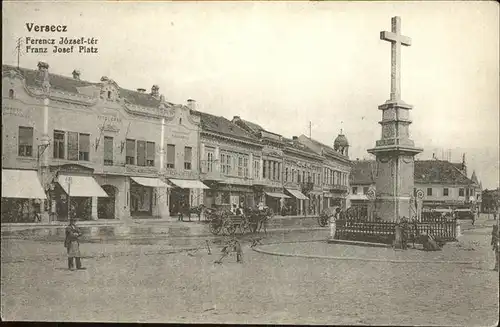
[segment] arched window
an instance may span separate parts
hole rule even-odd
[[[13,89],[9,89],[9,98],[13,99],[14,97],[14,90]]]

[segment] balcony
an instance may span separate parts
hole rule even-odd
[[[326,186],[329,190],[331,193],[346,192],[348,191],[348,186],[339,184],[335,184],[333,185],[328,185]]]
[[[200,176],[201,180],[214,181],[221,181],[225,179],[224,176],[220,171],[220,165],[218,161],[212,161],[202,160],[201,163],[200,172]]]

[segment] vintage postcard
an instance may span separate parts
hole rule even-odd
[[[1,215],[1,318],[5,321],[190,323],[239,324],[492,326],[498,324],[499,304],[498,262],[499,182],[499,5],[495,2],[326,2],[320,1],[212,2],[114,1],[90,2],[4,1],[2,17],[2,170]]]

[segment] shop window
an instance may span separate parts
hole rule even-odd
[[[127,139],[126,142],[126,164],[133,165],[135,165],[135,140],[131,139]]]
[[[137,141],[137,166],[145,166],[146,164],[146,141]]]
[[[65,157],[65,132],[63,131],[54,130],[53,141],[53,157],[57,159],[64,159]]]
[[[79,136],[79,160],[82,161],[89,161],[90,145],[90,134],[86,134],[80,133]]]
[[[78,146],[78,136],[79,136],[77,132],[69,132],[67,133],[68,141],[68,160],[70,160],[77,161],[79,157]]]
[[[192,148],[190,147],[185,147],[184,150],[184,169],[187,170],[191,170],[192,168]]]
[[[432,189],[432,188],[427,188],[427,196],[432,196],[432,192],[433,194]]]
[[[167,168],[175,168],[175,145],[171,144],[167,144]]]
[[[147,142],[146,147],[146,165],[150,167],[154,167],[155,165],[155,152],[156,154],[155,147],[155,143],[153,142]]]
[[[464,188],[459,188],[459,196],[462,197],[465,195],[465,191]]]
[[[27,157],[31,157],[33,154],[33,128],[31,127],[25,127],[19,126],[18,150],[18,155],[20,156]]]
[[[113,137],[109,137],[108,136],[104,137],[104,165],[108,166],[112,166],[113,164]]]
[[[444,188],[443,191],[443,196],[449,196],[449,189],[448,188]]]

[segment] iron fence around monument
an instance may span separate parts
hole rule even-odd
[[[393,222],[379,221],[370,221],[347,219],[338,219],[336,223],[335,239],[359,241],[392,244],[395,237],[395,228],[397,224]],[[435,239],[447,242],[456,241],[456,225],[455,221],[433,221],[431,222],[426,222],[408,223],[406,226],[408,238],[416,243],[421,243],[422,238],[419,235],[429,234],[433,235]]]

